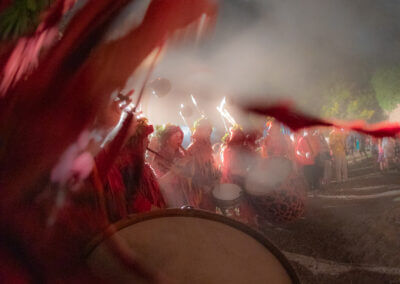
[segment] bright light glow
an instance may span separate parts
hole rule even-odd
[[[205,116],[204,114],[200,109],[195,98],[191,93],[190,95],[191,99],[196,109],[199,113],[201,116],[202,117],[204,118]]]
[[[193,103],[197,108],[198,106],[198,105],[196,101],[194,96],[192,94],[190,95]]]
[[[226,103],[226,98],[225,96],[222,100],[220,105],[219,108],[221,111],[223,109]]]
[[[216,108],[220,114],[224,123],[225,128],[227,131],[227,125],[226,127],[225,119],[233,126],[237,124],[236,121],[228,111],[229,110],[225,109],[226,99],[226,97],[224,97],[221,102],[219,106]]]
[[[205,27],[207,23],[206,24],[207,19],[207,15],[206,14],[202,14],[202,16],[200,17],[198,26],[196,34],[196,44],[198,43],[204,31]]]
[[[221,102],[219,106],[220,107],[217,107],[218,112],[220,113],[224,120],[225,118],[232,126],[237,124],[236,121],[231,115],[225,107],[226,101],[226,97],[224,97]]]
[[[236,121],[231,115],[228,111],[229,110],[224,109],[224,114],[229,122],[233,125],[236,125],[237,124]]]
[[[189,127],[189,125],[186,120],[181,111],[179,111],[179,114],[183,121],[184,121],[185,125]],[[185,107],[183,106],[185,105],[181,104],[181,108]]]

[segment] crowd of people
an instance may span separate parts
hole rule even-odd
[[[178,125],[167,124],[153,128],[145,118],[136,118],[132,112],[117,107],[111,109],[105,120],[109,121],[108,125],[115,125],[104,132],[106,137],[96,142],[88,143],[94,156],[94,169],[90,178],[97,191],[101,207],[110,222],[114,222],[124,218],[133,213],[147,212],[159,208],[178,208],[185,206],[217,212],[234,217],[249,224],[256,223],[257,216],[262,216],[275,222],[286,222],[299,218],[304,212],[307,192],[322,190],[330,183],[335,183],[340,186],[348,180],[348,158],[356,156],[375,156],[383,171],[399,157],[399,142],[389,138],[374,139],[337,128],[310,128],[296,132],[292,132],[279,122],[269,119],[261,129],[245,130],[239,125],[233,125],[219,142],[212,144],[211,137],[213,126],[209,120],[203,117],[195,122],[191,134],[191,144],[185,149],[182,145],[184,133]],[[221,184],[233,186],[221,188]],[[74,176],[79,179],[79,173]]]
[[[372,157],[380,171],[384,172],[393,169],[400,170],[400,141],[399,137],[393,138],[389,137],[379,138],[381,139],[369,137],[356,133],[352,133],[347,136],[346,143],[347,155],[351,157]]]
[[[129,219],[129,215],[167,208],[190,207],[222,214],[253,226],[262,226],[266,222],[279,225],[296,220],[302,216],[306,209],[308,192],[319,189],[324,190],[324,186],[330,183],[342,184],[348,180],[347,160],[353,155],[358,157],[368,155],[390,167],[399,156],[399,140],[384,139],[378,140],[365,137],[336,128],[309,128],[293,133],[278,121],[268,120],[258,129],[244,129],[238,125],[232,125],[222,138],[215,138],[215,128],[211,121],[204,117],[196,121],[191,131],[190,144],[186,147],[182,146],[184,134],[180,126],[170,124],[153,127],[146,118],[130,109],[130,104],[117,101],[97,116],[95,124],[81,133],[78,139],[66,149],[50,172],[46,171],[38,182],[34,184],[30,194],[26,199],[27,209],[22,211],[20,206],[9,205],[6,209],[16,215],[9,223],[26,224],[20,227],[30,236],[29,243],[39,247],[38,254],[44,258],[59,259],[66,264],[72,264],[75,259],[84,260],[82,254],[96,235],[104,231],[117,221]],[[56,268],[51,265],[57,262],[48,262],[49,272]],[[39,245],[46,237],[45,248]],[[349,143],[353,143],[354,147],[352,153]]]

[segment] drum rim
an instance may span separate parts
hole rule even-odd
[[[282,252],[268,239],[259,231],[245,224],[230,218],[204,210],[194,209],[184,209],[174,208],[172,209],[162,209],[145,213],[128,215],[125,219],[120,220],[115,223],[110,225],[104,232],[97,236],[90,242],[85,251],[85,259],[87,259],[98,246],[107,238],[119,231],[131,225],[142,222],[154,219],[166,217],[195,217],[209,220],[225,224],[247,234],[261,244],[271,252],[285,269],[290,278],[293,283],[301,283],[296,272],[290,262]]]

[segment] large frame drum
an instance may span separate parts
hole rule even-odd
[[[204,211],[188,209],[166,209],[130,217],[115,224],[116,232],[112,235],[124,243],[140,264],[163,275],[168,283],[300,283],[293,268],[283,254],[260,233],[241,223],[223,216]],[[95,274],[104,279],[116,283],[147,283],[126,269],[111,252],[106,243],[111,233],[98,237],[90,246],[87,260],[89,265]]]

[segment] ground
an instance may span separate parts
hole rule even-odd
[[[342,185],[332,184],[325,188],[314,193],[309,193],[306,213],[304,217],[290,224],[275,226],[266,222],[260,224],[260,228],[270,240],[284,252],[295,268],[302,283],[400,283],[400,172],[394,169],[383,173],[379,171],[373,158],[364,158],[357,156],[349,161],[349,181]]]

